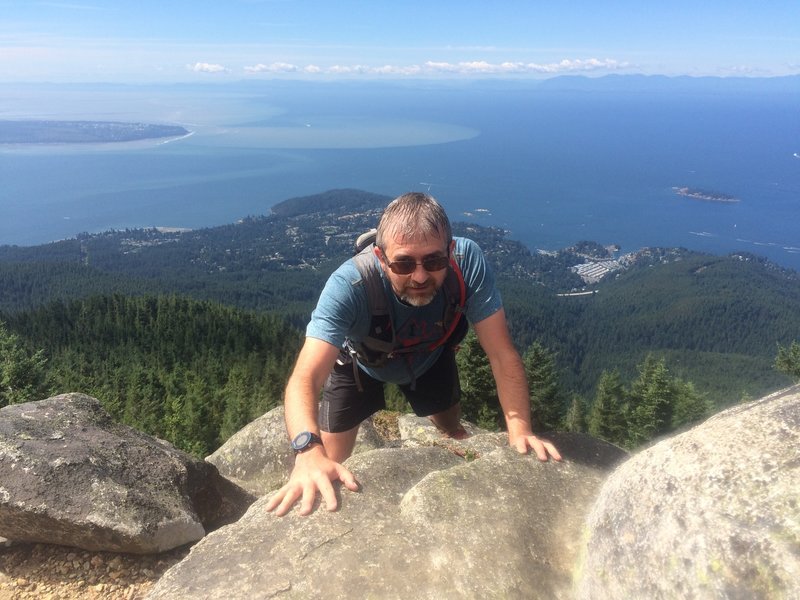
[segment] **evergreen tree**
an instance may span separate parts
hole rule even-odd
[[[596,395],[588,416],[588,432],[593,436],[618,445],[624,445],[627,435],[627,403],[626,394],[619,373],[615,371],[608,372],[604,371],[601,376],[597,388]]]
[[[122,421],[126,424],[137,429],[159,437],[164,436],[163,415],[163,408],[166,395],[166,391],[157,373],[140,363],[134,365],[127,373],[128,378],[124,390],[124,405]]]
[[[565,416],[564,421],[564,430],[571,432],[584,432],[587,430],[586,417],[583,399],[577,394],[573,394],[572,400]]]
[[[488,359],[480,344],[474,331],[470,330],[462,342],[457,356],[461,393],[462,414],[465,419],[473,423],[492,429],[496,429],[500,423],[501,412],[494,379]],[[495,427],[488,427],[493,423]]]
[[[787,347],[779,345],[778,353],[775,362],[775,367],[781,372],[791,377],[797,381],[800,381],[800,343],[795,340]]]
[[[704,418],[709,412],[710,406],[706,397],[698,392],[692,383],[683,381],[670,375],[664,358],[657,359],[650,353],[639,367],[640,377],[633,382],[629,396],[631,405],[629,416],[629,429],[627,439],[627,446],[635,447],[656,437],[673,431],[678,428]]]
[[[201,376],[189,371],[184,373],[183,379],[180,383],[181,393],[171,396],[167,403],[165,419],[165,427],[167,440],[180,449],[198,456],[204,456],[210,453],[216,446],[215,424],[208,418],[210,389]]]
[[[46,392],[46,373],[45,369],[46,361],[43,351],[39,350],[31,354],[22,347],[18,337],[7,330],[4,323],[0,320],[0,407],[12,404],[44,399]]]
[[[637,446],[669,431],[672,426],[672,415],[676,400],[676,389],[672,378],[669,373],[663,358],[658,359],[652,354],[648,354],[643,362],[639,367],[640,377],[633,382],[629,395],[629,409],[627,445],[631,447]]]
[[[249,420],[253,420],[270,410],[282,404],[284,391],[295,353],[290,351],[281,358],[277,358],[272,354],[268,356],[264,370],[256,392],[254,392],[250,408]]]
[[[698,392],[695,387],[691,382],[685,382],[676,379],[673,383],[676,390],[671,429],[674,430],[687,425],[698,422],[708,416],[711,411],[711,405],[706,396]]]
[[[565,415],[555,362],[555,355],[538,342],[534,342],[524,354],[523,361],[529,388],[532,424],[536,432],[555,430],[561,428],[561,423]]]
[[[250,421],[251,409],[250,405],[253,398],[252,380],[249,376],[244,365],[235,365],[230,370],[228,379],[222,391],[222,395],[225,406],[220,431],[220,438],[223,442],[238,431]]]

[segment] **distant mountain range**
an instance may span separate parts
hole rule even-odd
[[[336,87],[361,87],[374,88],[381,85],[393,88],[422,85],[429,89],[466,87],[473,88],[527,88],[534,87],[544,89],[643,91],[684,90],[785,92],[800,93],[800,75],[793,75],[770,77],[743,76],[737,77],[645,75],[641,74],[609,74],[601,76],[562,75],[544,79],[521,79],[459,80],[455,79],[387,81],[383,82],[354,80],[336,83]],[[219,89],[218,84],[186,83],[128,85],[112,83],[71,83],[67,84],[38,82],[40,83],[0,83],[0,90],[11,89],[54,91],[58,90],[111,92],[153,88],[181,91]],[[277,90],[316,85],[312,82],[288,80],[260,80],[250,79],[227,83],[228,88],[255,91],[266,89]]]
[[[539,87],[543,89],[552,89],[622,91],[680,91],[745,92],[777,92],[800,93],[800,75],[773,77],[718,77],[704,76],[700,77],[682,76],[673,77],[661,75],[629,75],[612,74],[599,77],[573,76],[568,75],[555,77],[541,81]]]

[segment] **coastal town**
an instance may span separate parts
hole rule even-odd
[[[593,249],[581,248],[577,246],[567,249],[586,261],[573,266],[569,269],[578,275],[587,286],[595,285],[611,274],[627,270],[637,264],[650,264],[670,262],[680,259],[687,251],[679,248],[665,248],[647,247],[631,252],[616,256],[620,249],[617,245],[603,246],[596,245]],[[574,294],[558,294],[562,295],[576,295]]]

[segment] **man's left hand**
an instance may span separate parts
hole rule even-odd
[[[522,454],[526,454],[532,449],[540,461],[547,461],[549,456],[557,461],[561,461],[561,455],[553,444],[548,440],[536,436],[532,434],[519,435],[509,439],[509,444]]]

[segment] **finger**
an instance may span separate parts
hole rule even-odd
[[[303,485],[302,497],[299,514],[305,516],[311,513],[312,511],[317,489],[313,481],[310,481]]]
[[[528,439],[532,448],[537,456],[538,460],[547,462],[548,456],[547,451],[543,442],[534,436]]]
[[[550,441],[533,436],[531,445],[536,453],[538,459],[542,461],[547,461],[549,456],[557,461],[561,461],[562,457],[554,445]]]
[[[550,442],[545,442],[544,444],[547,451],[552,458],[557,461],[561,461],[562,458],[556,447]]]
[[[359,490],[358,484],[353,474],[347,469],[339,464],[337,471],[338,477],[345,487],[351,491],[355,492]]]
[[[266,511],[269,512],[273,511],[278,505],[282,499],[281,491],[278,491],[269,499],[265,507]]]
[[[268,501],[265,507],[267,512],[271,512],[281,504],[290,486],[285,485],[273,494],[273,495]]]
[[[277,516],[281,517],[287,514],[298,498],[300,494],[298,487],[288,487],[284,493],[283,498],[275,512]]]
[[[338,508],[338,503],[336,498],[335,491],[331,482],[327,477],[321,477],[318,483],[319,490],[328,511],[334,511]]]
[[[514,440],[514,447],[518,453],[523,454],[528,454],[530,444],[528,438],[523,436],[518,438]]]

